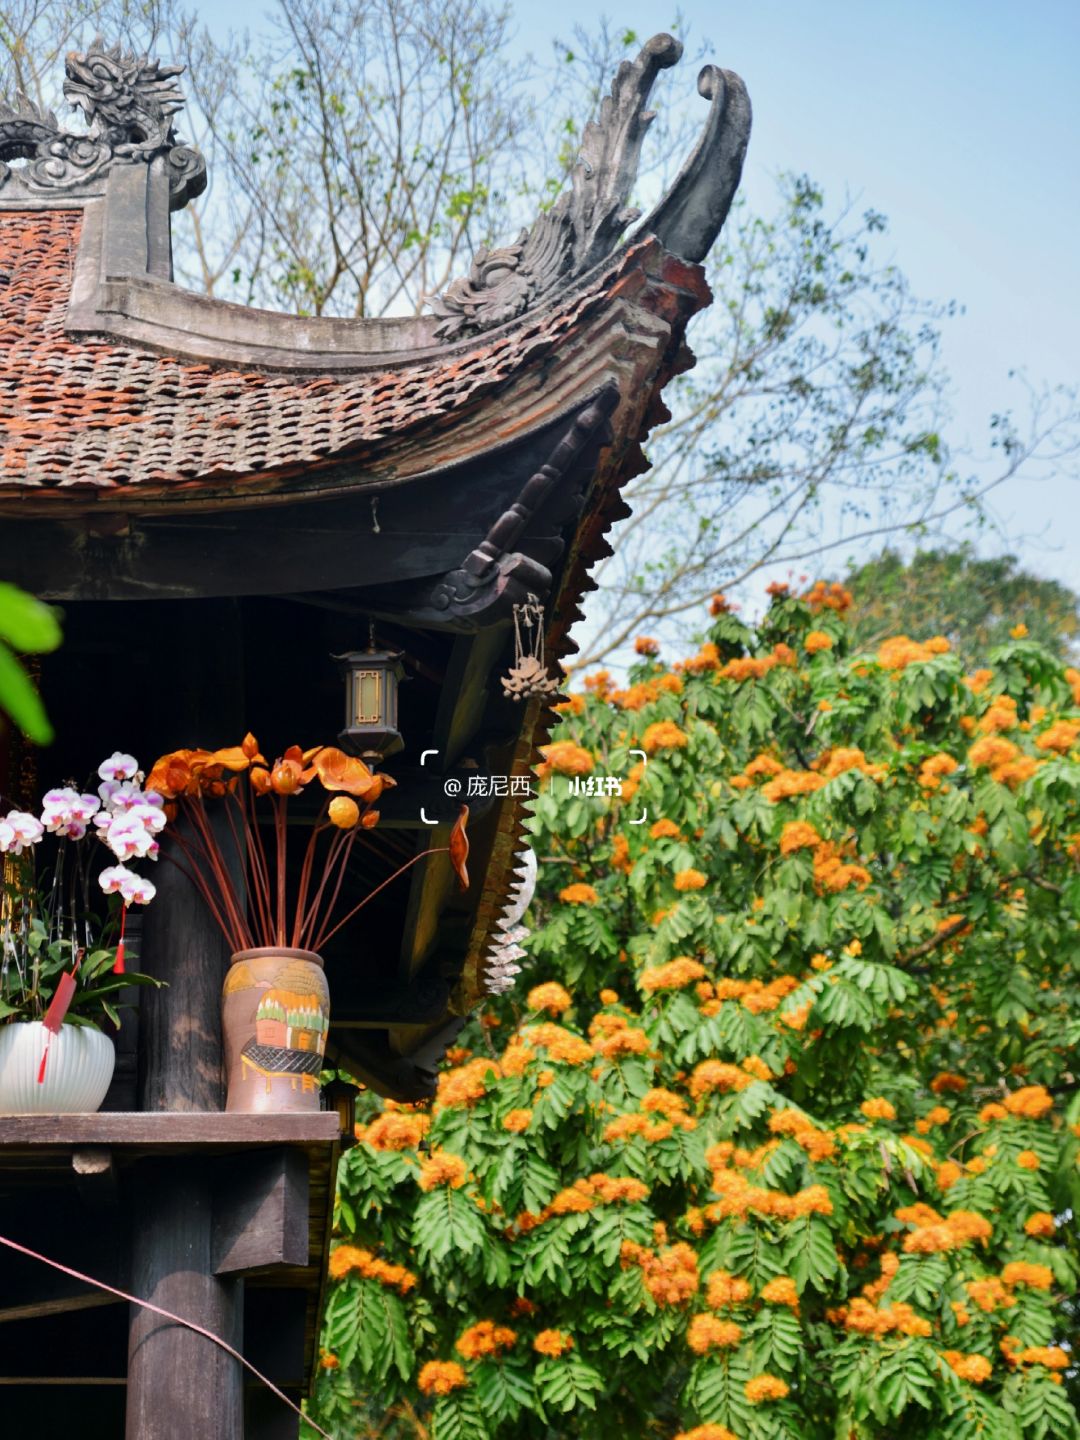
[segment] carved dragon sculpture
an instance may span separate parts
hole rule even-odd
[[[106,48],[99,37],[84,54],[72,53],[66,57],[65,97],[84,114],[88,133],[79,136],[63,130],[53,112],[18,94],[13,105],[0,100],[0,199],[55,196],[57,191],[74,196],[91,191],[112,166],[163,159],[168,171],[171,208],[178,209],[206,188],[206,170],[202,155],[179,141],[171,122],[185,102],[175,80],[184,67],[164,65],[152,58],[123,52],[119,46]],[[6,161],[26,159],[26,166],[14,170]]]
[[[679,62],[683,46],[669,34],[650,38],[634,61],[622,62],[596,120],[588,123],[571,179],[571,189],[509,245],[476,252],[469,275],[456,281],[429,303],[441,322],[435,333],[445,341],[486,330],[515,319],[547,295],[605,260],[629,224],[640,218],[640,212],[628,206],[646,130],[656,114],[644,107],[659,71]],[[739,181],[749,135],[751,114],[745,86],[737,75],[708,64],[699,74],[698,92],[712,103],[709,118],[695,149],[672,188],[639,229],[655,236],[673,253],[693,262],[703,259],[725,219]]]

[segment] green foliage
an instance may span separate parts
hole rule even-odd
[[[40,654],[50,652],[59,646],[62,636],[56,611],[10,584],[0,582],[0,717],[7,715],[28,738],[38,745],[50,744],[53,731],[32,680],[17,658],[17,654]]]
[[[1063,661],[1073,657],[1080,628],[1080,599],[1062,583],[1034,575],[1020,568],[1016,556],[1007,555],[981,559],[966,545],[953,550],[917,550],[908,562],[891,549],[861,566],[850,568],[845,580],[854,600],[850,623],[851,645],[872,648],[889,635],[905,633],[920,641],[941,633],[964,664],[975,668],[993,647],[1007,643],[1014,627],[1023,623],[1032,639]]]
[[[647,653],[621,689],[601,673],[572,701],[546,758],[533,832],[543,880],[534,906],[527,1002],[499,1001],[467,1031],[430,1112],[366,1100],[359,1145],[343,1161],[318,1416],[335,1434],[352,1435],[361,1415],[380,1436],[483,1440],[675,1440],[955,1440],[1077,1440],[1075,1384],[1079,1095],[1075,1070],[1080,838],[1080,676],[1031,639],[1009,639],[972,678],[943,641],[887,640],[876,653],[852,650],[841,588],[817,587],[801,600],[779,593],[756,633],[721,610],[700,653],[673,669]],[[413,1349],[358,1332],[374,1289],[390,1295]],[[571,794],[571,777],[622,776],[616,798]]]

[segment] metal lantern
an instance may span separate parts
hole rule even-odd
[[[342,748],[373,765],[401,750],[405,743],[398,729],[398,686],[404,674],[400,653],[376,649],[372,632],[369,648],[337,656],[345,682],[346,715],[344,728],[338,738]]]

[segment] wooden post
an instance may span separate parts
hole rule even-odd
[[[242,1280],[216,1278],[212,1272],[212,1187],[207,1168],[191,1156],[144,1162],[136,1178],[131,1292],[204,1327],[239,1349],[242,1343]],[[129,1330],[128,1387],[125,1440],[243,1440],[243,1372],[237,1361],[207,1339],[133,1305]]]
[[[141,963],[146,972],[167,982],[165,989],[143,991],[140,1020],[140,1108],[152,1111],[219,1112],[223,1107],[220,995],[230,951],[193,884],[163,856],[154,875],[159,893],[145,915]],[[211,1331],[237,1349],[242,1345],[243,1280],[216,1277],[213,1249],[213,1187],[210,1162],[190,1154],[141,1162],[133,1174],[134,1216],[131,1256],[132,1293]],[[242,1366],[209,1340],[134,1305],[130,1308],[126,1440],[243,1440]],[[214,644],[193,646],[180,615],[172,616],[178,653],[190,656],[173,723],[191,730],[173,743],[190,744],[233,733],[242,718],[242,624],[238,605],[223,613],[216,607]]]

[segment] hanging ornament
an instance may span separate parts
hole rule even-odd
[[[515,869],[516,878],[502,913],[496,924],[500,932],[489,950],[484,972],[485,989],[488,993],[496,995],[505,993],[513,987],[514,979],[522,969],[517,962],[527,955],[522,943],[531,933],[521,922],[535,891],[537,879],[537,863],[535,855],[530,849],[522,849],[517,856],[519,864]]]
[[[515,637],[515,663],[501,682],[504,694],[517,703],[533,698],[552,700],[559,694],[561,681],[548,676],[544,650],[544,609],[535,595],[529,592],[524,603],[514,603],[513,614]]]

